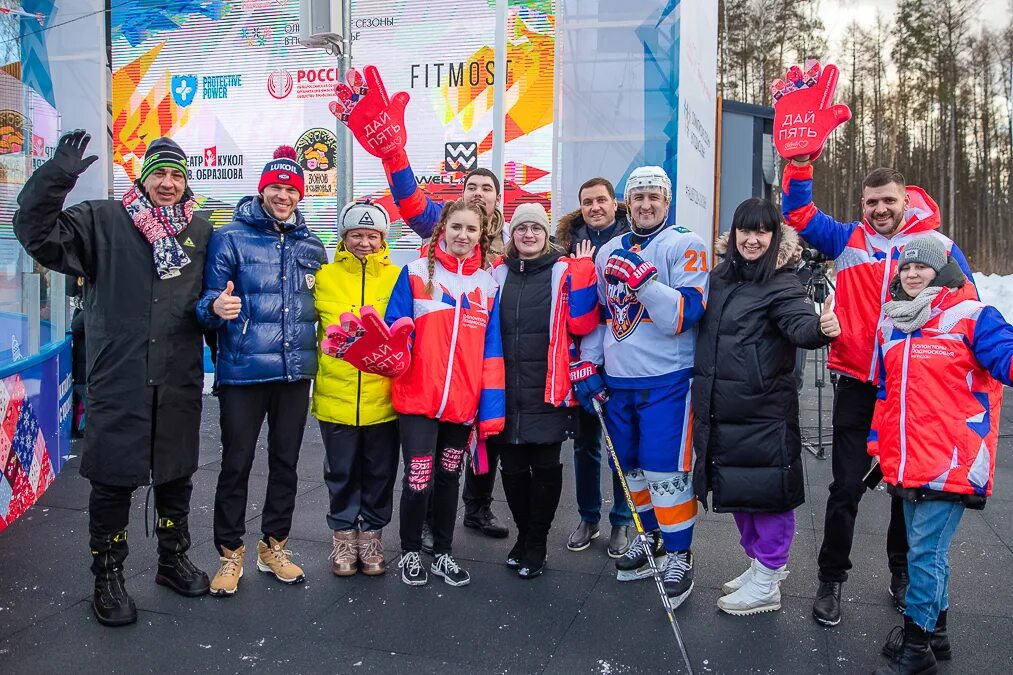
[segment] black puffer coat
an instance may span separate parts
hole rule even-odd
[[[198,463],[203,381],[203,340],[194,309],[202,287],[206,253],[213,226],[195,214],[186,229],[176,237],[191,261],[175,278],[158,279],[151,248],[119,200],[89,200],[63,210],[64,200],[77,180],[51,160],[34,172],[22,190],[13,223],[16,236],[31,256],[51,270],[85,278],[83,310],[87,359],[87,431],[80,473],[90,480],[124,487],[163,483],[194,474]]]
[[[708,492],[712,492],[715,512],[784,512],[804,503],[798,397],[794,372],[797,347],[815,349],[830,342],[819,331],[819,317],[788,262],[797,240],[794,231],[782,226],[782,243],[778,259],[779,271],[766,283],[726,281],[718,275],[728,261],[712,272],[706,313],[699,325],[692,389],[695,455],[694,490],[706,509]]]
[[[490,440],[505,444],[545,444],[561,442],[573,436],[576,430],[576,408],[555,407],[545,401],[550,327],[552,266],[561,257],[562,253],[550,253],[533,260],[505,259],[503,263],[509,270],[500,291],[500,320],[504,357],[506,393],[506,418],[504,431]]]

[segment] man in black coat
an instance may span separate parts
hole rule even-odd
[[[86,342],[88,428],[80,473],[91,481],[89,528],[95,588],[92,610],[104,625],[124,625],[136,621],[136,607],[125,589],[122,568],[128,552],[126,532],[132,493],[139,485],[154,484],[159,560],[155,581],[187,597],[208,593],[209,579],[185,555],[190,545],[188,519],[192,475],[197,468],[203,384],[202,337],[194,309],[202,287],[205,254],[213,226],[193,213],[195,202],[187,184],[186,155],[167,137],[149,144],[138,179],[122,200],[92,200],[64,209],[64,201],[79,177],[98,157],[83,155],[91,136],[81,129],[61,137],[54,157],[41,166],[24,185],[13,222],[15,234],[30,255],[51,270],[84,278],[83,304]]]
[[[626,207],[617,201],[613,184],[605,178],[597,177],[584,181],[578,192],[580,208],[562,217],[556,229],[556,242],[571,256],[575,254],[578,246],[587,240],[594,248],[594,257],[602,244],[631,230]],[[602,501],[600,474],[601,468],[601,427],[598,417],[579,407],[579,433],[574,442],[574,464],[576,495],[580,521],[568,539],[567,548],[572,551],[586,550],[599,535]],[[613,473],[613,504],[609,513],[611,532],[607,550],[609,557],[618,558],[624,554],[629,545],[628,529],[632,524],[632,516],[617,476]]]

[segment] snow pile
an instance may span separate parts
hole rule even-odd
[[[997,308],[1008,323],[1013,323],[1013,275],[1000,276],[996,274],[986,275],[979,273],[974,273],[974,281],[982,301]]]

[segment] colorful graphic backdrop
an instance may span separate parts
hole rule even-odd
[[[336,58],[298,44],[298,0],[170,0],[160,3],[131,3],[112,6],[113,95],[113,145],[116,194],[122,194],[136,176],[147,143],[162,135],[172,136],[189,155],[190,181],[201,206],[217,226],[228,222],[238,198],[255,192],[261,169],[280,143],[295,146],[306,173],[307,195],[301,209],[326,244],[333,245],[336,215],[334,149],[337,120],[327,111],[339,73]],[[377,65],[391,92],[405,90],[412,96],[405,116],[409,137],[407,151],[420,183],[438,200],[456,196],[465,169],[489,165],[492,147],[495,0],[432,0],[427,2],[353,1],[353,66]],[[508,40],[505,206],[508,218],[516,201],[539,201],[550,206],[555,22],[553,0],[510,1]],[[354,154],[355,195],[379,198],[397,217],[379,161],[357,148]],[[399,226],[391,235],[396,247],[417,244],[413,235],[402,238]]]

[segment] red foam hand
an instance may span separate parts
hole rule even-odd
[[[816,159],[821,153],[828,137],[836,128],[851,118],[851,110],[844,104],[832,104],[839,75],[837,67],[831,64],[822,69],[818,61],[807,61],[805,73],[799,66],[792,66],[787,72],[784,80],[775,80],[771,86],[775,107],[774,140],[778,153],[786,159],[801,158]]]
[[[361,73],[351,68],[346,75],[346,81],[335,85],[336,101],[330,101],[329,110],[350,129],[362,147],[373,156],[382,159],[391,157],[404,150],[407,139],[404,118],[405,108],[410,99],[409,94],[402,91],[389,98],[385,87],[376,67],[369,65]]]
[[[326,331],[328,336],[320,343],[323,354],[342,359],[361,371],[388,377],[396,377],[404,373],[411,364],[410,336],[414,329],[414,323],[408,316],[398,320],[389,329],[374,307],[363,306],[359,317],[349,312],[342,314],[339,324],[329,326]]]

